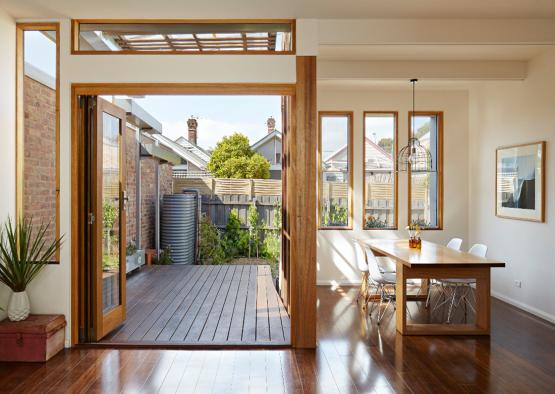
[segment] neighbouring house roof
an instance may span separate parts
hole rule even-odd
[[[210,154],[205,151],[204,149],[197,145],[191,142],[187,139],[184,137],[179,137],[179,138],[175,140],[175,142],[183,147],[188,150],[192,152],[207,162],[210,160]]]
[[[24,62],[24,75],[54,90],[56,89],[56,78],[52,76],[28,62]]]
[[[366,170],[379,169],[393,169],[393,160],[390,154],[387,152],[380,146],[367,137],[365,139],[365,161],[366,159],[365,168]],[[332,167],[338,167],[337,164],[346,163],[347,159],[347,145],[345,145],[324,159],[324,163]]]
[[[162,133],[162,124],[147,111],[140,106],[134,99],[122,99],[118,98],[114,100],[114,104],[126,111],[127,121],[133,124],[141,130],[149,131],[151,133]]]
[[[168,147],[160,143],[153,137],[151,133],[142,132],[141,134],[144,138],[140,145],[141,149],[141,156],[145,157],[152,157],[165,162],[169,163],[173,165],[177,165],[181,164],[181,157],[173,151]]]
[[[272,131],[274,132],[269,133],[259,140],[253,144],[251,145],[251,149],[256,150],[268,142],[275,138],[276,138],[281,141],[282,137],[282,133],[277,130]]]
[[[183,159],[201,169],[206,169],[209,159],[209,155],[206,161],[206,155],[200,155],[193,151],[188,149],[183,146],[159,133],[155,133],[150,135],[157,140],[161,144],[169,148]]]

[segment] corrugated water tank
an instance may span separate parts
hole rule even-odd
[[[169,246],[171,253],[171,258],[175,264],[195,264],[197,253],[198,221],[199,209],[198,193],[195,191],[185,191],[181,194],[172,194],[164,195],[162,200],[161,219],[160,227],[161,235],[160,239],[161,247],[164,251]]]

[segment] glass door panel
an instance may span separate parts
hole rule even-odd
[[[103,146],[102,175],[102,224],[103,234],[102,257],[102,310],[104,314],[121,304],[121,292],[119,286],[122,274],[120,261],[122,260],[120,244],[120,219],[121,215],[119,202],[121,169],[120,164],[120,119],[108,113],[102,112],[102,128],[103,132],[102,141]]]
[[[97,150],[93,156],[95,172],[92,191],[96,197],[94,212],[96,227],[95,236],[93,240],[94,248],[93,263],[95,267],[96,283],[95,288],[96,292],[94,308],[96,316],[95,333],[95,339],[99,340],[125,321],[125,283],[126,278],[125,251],[126,240],[124,202],[125,197],[124,144],[123,132],[125,125],[125,111],[111,103],[97,97],[95,144]]]

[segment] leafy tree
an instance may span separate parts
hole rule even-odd
[[[226,259],[231,259],[239,256],[243,248],[244,241],[243,232],[241,229],[241,223],[239,218],[237,209],[233,209],[230,213],[223,238],[223,247],[225,254]]]
[[[378,145],[387,152],[390,153],[393,151],[393,139],[391,138],[383,138],[379,140]]]
[[[430,131],[430,121],[426,121],[422,126],[418,128],[415,134],[416,139],[417,138],[420,138]]]
[[[233,135],[226,137],[219,141],[211,155],[207,168],[215,177],[226,178],[236,178],[247,179],[251,178],[268,179],[270,175],[269,169],[271,164],[264,157],[251,150],[248,137],[240,133],[234,133]]]
[[[205,264],[210,262],[213,264],[220,264],[225,261],[225,256],[219,232],[217,228],[206,215],[203,215],[200,224],[200,238],[199,257],[201,262]]]
[[[249,235],[249,241],[248,256],[251,257],[251,253],[255,252],[257,258],[259,257],[259,253],[262,246],[261,244],[262,238],[263,223],[260,219],[257,207],[255,201],[249,206],[248,213]]]
[[[263,252],[264,256],[270,260],[270,265],[273,278],[278,278],[279,269],[278,265],[280,260],[281,250],[281,212],[281,204],[279,201],[275,204],[274,215],[274,229],[267,229],[264,239]]]
[[[258,153],[254,153],[251,157],[248,164],[245,178],[260,179],[270,179],[270,164],[268,160],[264,157]]]

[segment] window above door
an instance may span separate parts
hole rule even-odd
[[[72,20],[72,54],[243,54],[295,54],[295,20],[289,20],[126,20]]]

